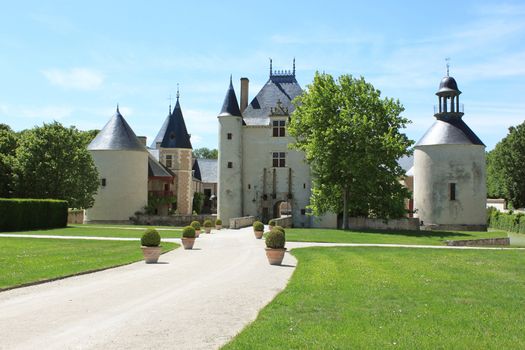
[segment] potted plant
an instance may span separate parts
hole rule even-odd
[[[268,260],[271,265],[280,265],[284,257],[286,251],[285,244],[285,234],[283,231],[276,229],[272,229],[268,234],[265,241],[266,245],[266,253]]]
[[[211,233],[212,225],[212,221],[208,219],[204,221],[203,225],[205,229],[205,231],[207,234]]]
[[[199,221],[192,221],[190,225],[190,226],[194,228],[195,232],[195,237],[198,238],[200,234],[201,230],[201,226]]]
[[[264,228],[264,224],[263,223],[259,221],[255,221],[253,224],[254,233],[256,238],[257,239],[261,239],[263,235]]]
[[[217,220],[216,218],[215,225],[215,226],[217,230],[221,230],[222,226],[222,221],[219,217]]]
[[[159,257],[161,253],[161,249],[160,245],[161,239],[159,234],[156,230],[152,228],[148,228],[144,233],[141,238],[141,243],[142,247],[141,247],[144,257],[146,263],[157,263]]]
[[[271,230],[275,227],[273,226],[276,226],[276,223],[274,219],[270,219],[272,220],[269,220],[268,225],[269,225],[269,229]]]
[[[191,249],[193,248],[196,236],[196,230],[191,226],[187,226],[183,228],[182,233],[182,237],[181,239],[184,249]]]
[[[278,230],[284,233],[285,233],[285,231],[283,227],[278,225],[274,226],[273,227],[274,230]]]

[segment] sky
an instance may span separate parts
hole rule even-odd
[[[269,58],[273,59],[273,69],[292,69],[292,60],[296,59],[296,78],[304,89],[312,80],[316,70],[338,76],[344,74],[362,76],[382,92],[382,96],[399,99],[405,108],[404,116],[412,121],[405,131],[416,142],[434,122],[433,109],[440,80],[446,73],[446,58],[450,58],[450,75],[455,78],[462,93],[459,101],[465,105],[464,120],[490,149],[508,133],[508,127],[525,122],[525,2],[479,1],[271,1],[92,1],[3,1],[0,14],[0,121],[18,131],[55,120],[67,126],[73,125],[82,130],[101,129],[114,113],[116,104],[136,134],[148,137],[148,144],[155,137],[168,113],[170,97],[174,98],[179,85],[181,106],[194,148],[217,148],[218,116],[232,74],[238,96],[240,77],[250,78],[250,101],[269,78]]]

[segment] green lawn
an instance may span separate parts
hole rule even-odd
[[[467,251],[394,248],[340,247],[298,249],[291,251],[298,260],[298,266],[287,288],[259,313],[258,318],[223,349],[358,349],[525,349],[525,296],[525,251]]]
[[[0,238],[0,289],[74,274],[129,263],[143,259],[139,242],[117,241],[73,240],[16,238]],[[174,243],[162,243],[163,251],[175,249],[178,245]]]
[[[109,228],[105,228],[109,226],[75,225],[71,225],[61,229],[39,230],[26,231],[8,232],[4,232],[2,233],[15,234],[46,235],[77,236],[111,237],[140,238],[147,227],[127,225],[129,226],[116,226]],[[162,238],[181,238],[181,230],[177,229],[171,229],[169,230],[163,229],[158,231]]]
[[[393,231],[389,232],[385,231],[367,232],[351,231],[347,231],[332,229],[316,229],[288,228],[286,231],[286,241],[322,242],[335,243],[380,243],[403,244],[442,245],[443,245],[445,240],[457,240],[500,237],[507,237],[507,233],[503,231],[483,232],[457,232],[435,231]]]

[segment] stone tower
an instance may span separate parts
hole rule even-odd
[[[239,107],[237,98],[230,77],[230,85],[225,97],[221,111],[218,116],[219,122],[219,146],[218,169],[218,217],[222,220],[224,225],[228,226],[230,218],[239,217],[243,215],[242,196],[242,172],[243,168],[242,159],[242,133],[243,119]]]
[[[427,229],[462,230],[486,230],[486,177],[485,146],[482,142],[463,120],[463,106],[459,102],[460,91],[454,78],[447,75],[441,81],[437,94],[438,98],[438,104],[435,108],[435,115],[436,121],[415,146],[414,157],[414,206],[416,210],[416,215]]]
[[[141,210],[147,205],[148,169],[148,153],[117,108],[116,113],[87,147],[90,152],[99,173],[100,184],[93,207],[86,210],[85,223],[104,222],[127,222],[134,213]]]
[[[192,146],[190,140],[190,136],[187,131],[179,101],[179,95],[177,92],[177,98],[175,108],[169,114],[152,144],[151,147],[159,150],[159,161],[175,173],[175,177],[177,204],[177,212],[182,215],[188,215],[192,214],[193,191],[192,176]]]

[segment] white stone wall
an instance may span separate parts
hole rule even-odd
[[[98,192],[95,196],[94,206],[85,212],[85,222],[98,221],[125,221],[137,211],[142,210],[147,204],[148,178],[148,153],[139,151],[124,151],[94,150],[90,152],[99,173],[99,179],[106,179],[106,186],[99,186]]]
[[[481,145],[431,145],[429,146],[416,146],[414,154],[414,206],[417,211],[415,215],[426,225],[486,225],[486,183],[485,148]],[[449,193],[449,183],[456,183],[456,200],[450,200]]]

